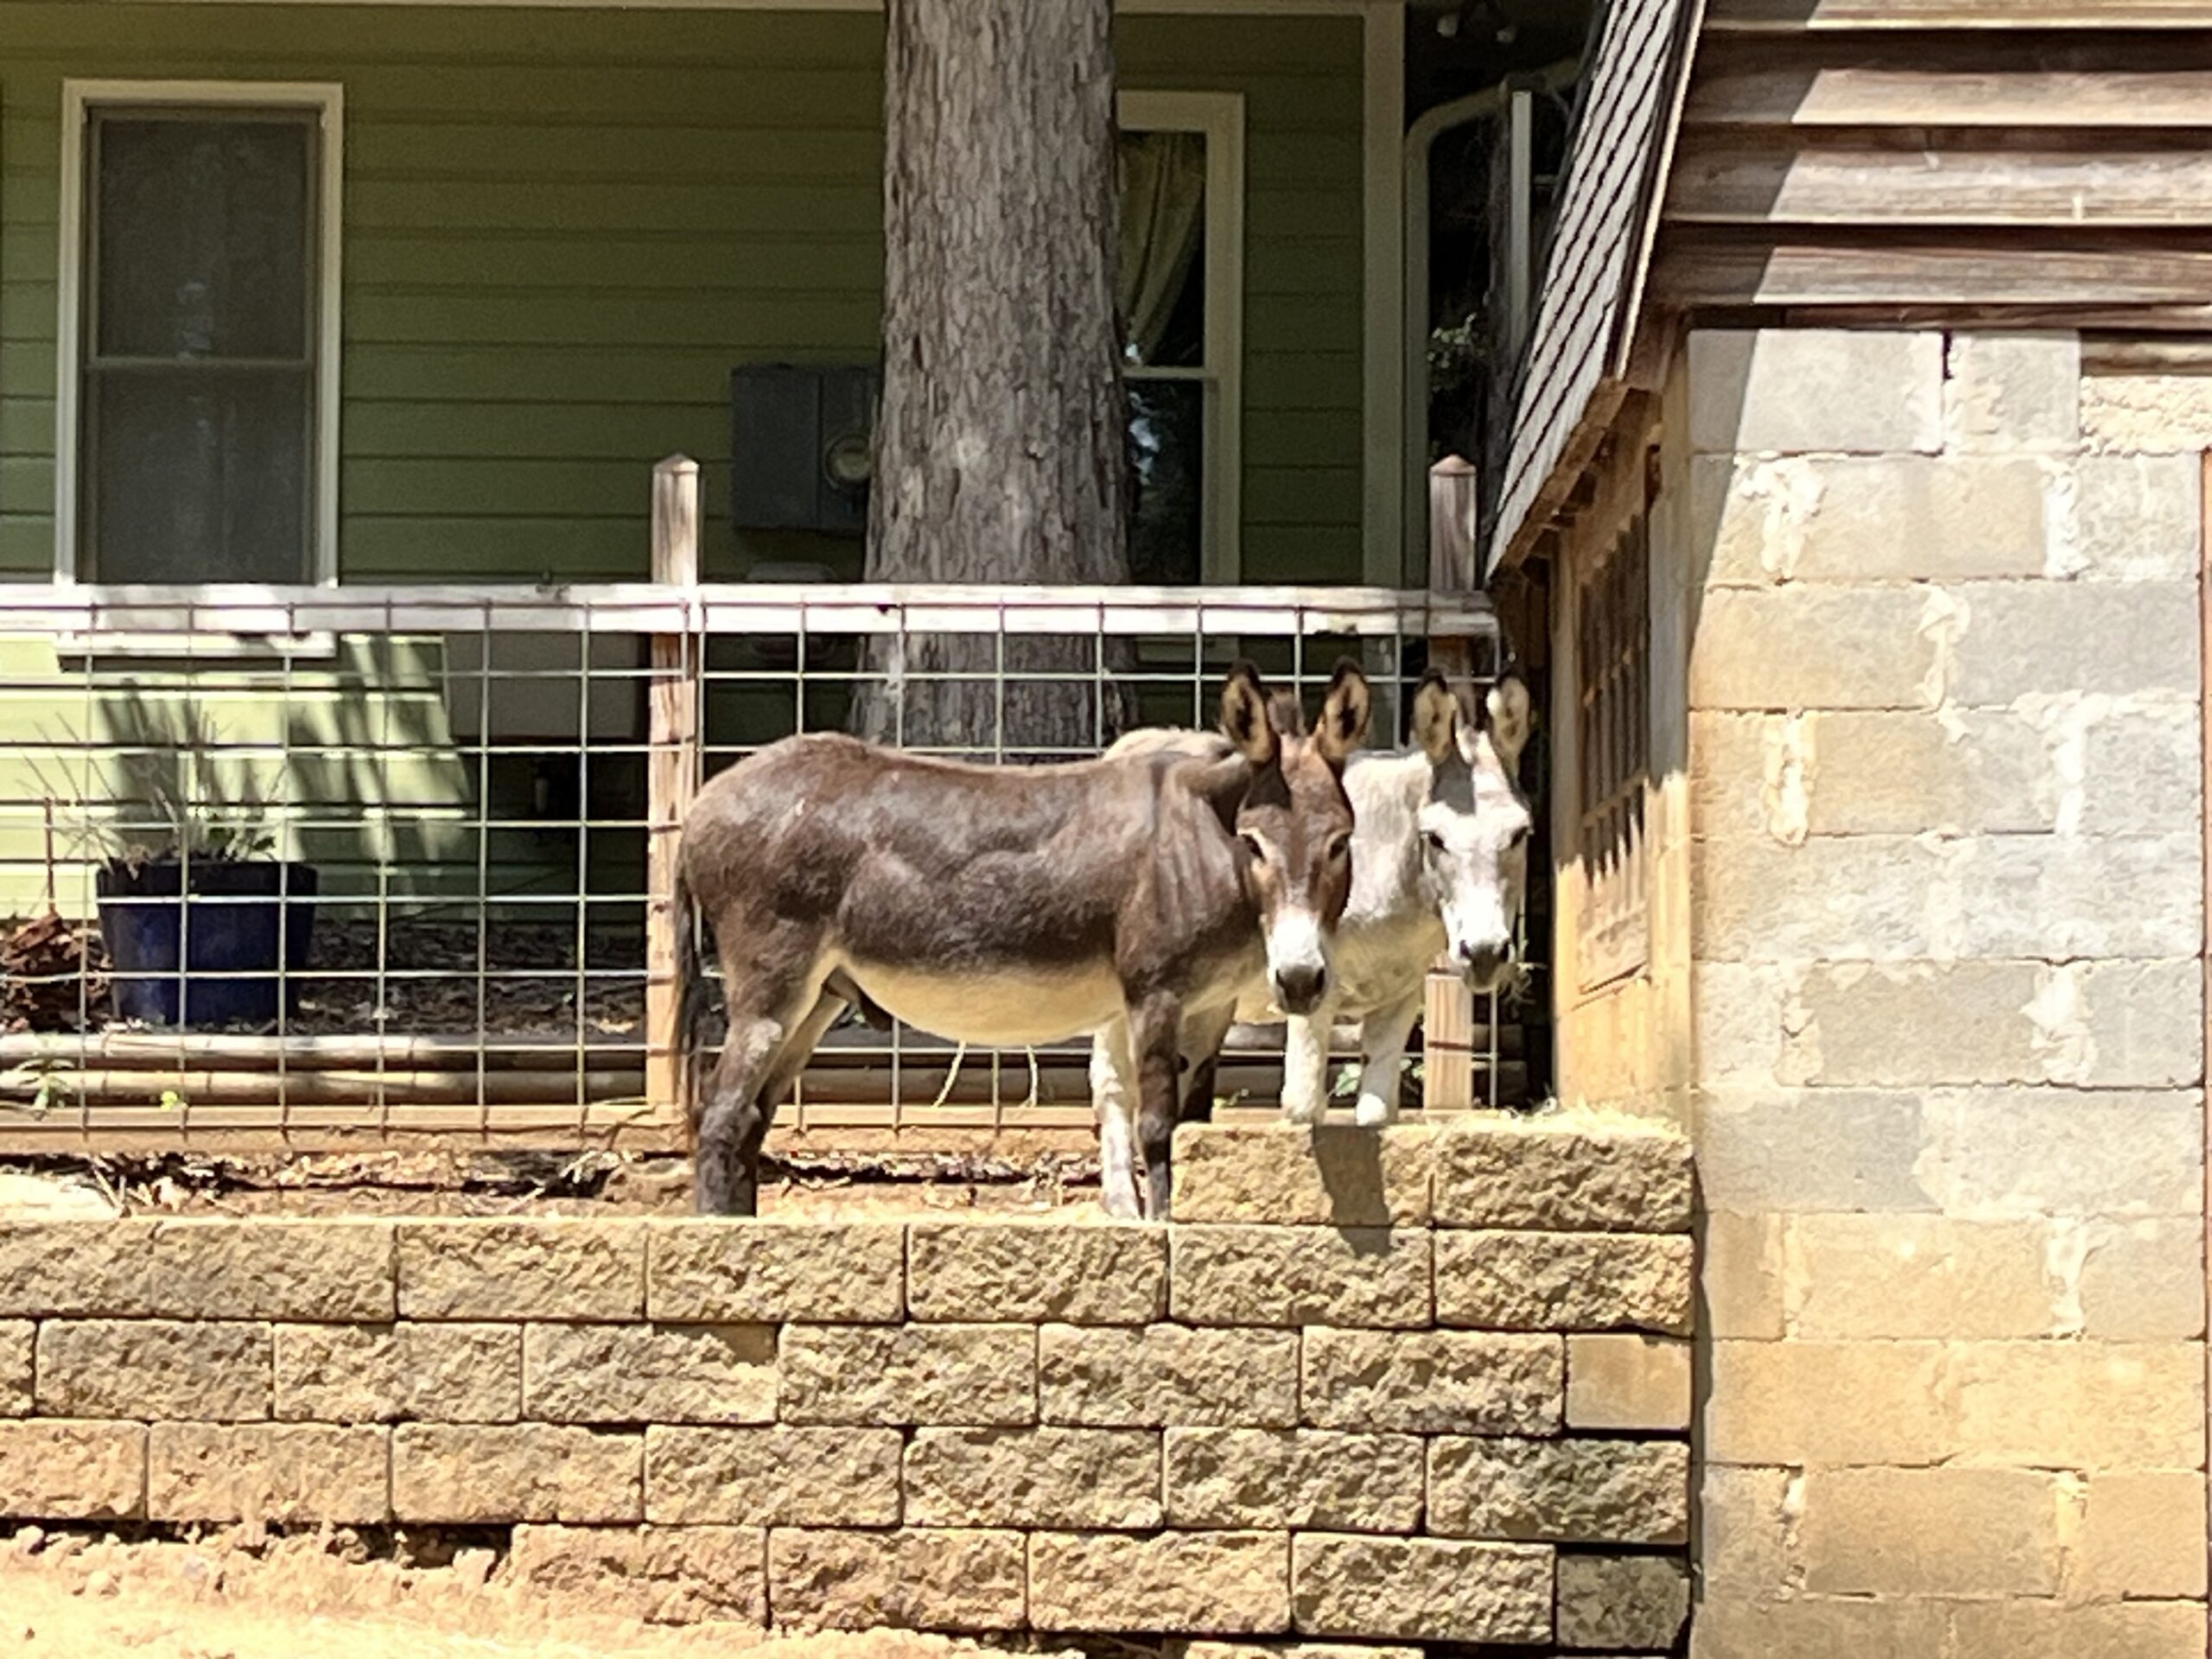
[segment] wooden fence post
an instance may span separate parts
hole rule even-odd
[[[703,651],[703,636],[687,632],[651,637],[645,1015],[647,1100],[657,1115],[673,1113],[678,1123],[688,1123],[694,1083],[683,1040],[677,972],[675,893],[680,832],[700,775],[697,650]],[[697,463],[679,454],[663,461],[654,469],[652,522],[652,579],[655,584],[692,589],[699,580],[700,474]]]

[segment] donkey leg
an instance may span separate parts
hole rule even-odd
[[[794,948],[799,942],[760,940],[757,950],[741,960],[735,951],[726,951],[723,963],[729,1023],[721,1057],[712,1075],[695,1127],[695,1208],[702,1214],[751,1216],[757,1211],[758,1160],[777,1099],[769,1088],[802,1030],[821,1015],[822,992],[807,950]]]
[[[1283,1119],[1294,1124],[1309,1125],[1321,1122],[1329,1094],[1327,1071],[1329,1039],[1333,1021],[1333,1011],[1325,1005],[1306,1016],[1288,1016],[1286,1031],[1281,1106]]]
[[[1183,1067],[1179,1121],[1185,1123],[1211,1122],[1216,1080],[1222,1048],[1235,1016],[1232,1007],[1185,1018],[1179,1046]]]
[[[1381,1127],[1398,1120],[1403,1058],[1407,1042],[1423,1007],[1424,994],[1417,991],[1396,1007],[1370,1014],[1362,1022],[1363,1067],[1359,1095],[1355,1108],[1355,1122],[1362,1127]]]
[[[1181,1021],[1179,1003],[1173,996],[1154,995],[1131,1007],[1129,1015],[1130,1046],[1137,1073],[1139,1090],[1138,1129],[1146,1172],[1147,1216],[1154,1221],[1166,1222],[1172,1212],[1172,1142],[1179,1116]]]
[[[1136,1184],[1136,1074],[1130,1050],[1128,1022],[1118,1020],[1094,1034],[1090,1074],[1100,1142],[1101,1201],[1108,1214],[1122,1218],[1141,1218],[1142,1211]]]

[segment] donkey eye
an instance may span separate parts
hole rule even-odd
[[[1529,826],[1524,825],[1516,829],[1509,838],[1507,844],[1509,850],[1516,849],[1524,846],[1529,838],[1530,830]]]
[[[1440,833],[1432,830],[1424,832],[1423,839],[1426,846],[1431,853],[1440,855],[1446,851],[1446,844],[1444,839]]]
[[[1256,861],[1264,861],[1266,857],[1266,846],[1257,836],[1249,833],[1240,833],[1238,839],[1248,854]]]
[[[1347,836],[1338,836],[1330,842],[1327,849],[1327,856],[1332,861],[1342,860],[1349,855],[1351,849],[1351,838]]]

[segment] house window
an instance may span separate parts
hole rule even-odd
[[[1649,620],[1647,518],[1641,512],[1622,530],[1577,586],[1575,612],[1579,830],[1582,893],[1576,936],[1581,988],[1588,989],[1642,969],[1648,957],[1649,919],[1644,851],[1645,791],[1649,776],[1648,699]]]
[[[59,554],[63,575],[104,583],[308,582],[333,574],[335,523],[338,115],[337,89],[283,86],[71,86],[66,89]]]
[[[1130,546],[1134,580],[1147,584],[1236,581],[1239,573],[1242,270],[1243,264],[1243,99],[1237,93],[1128,93],[1121,99],[1119,290],[1135,489]]]

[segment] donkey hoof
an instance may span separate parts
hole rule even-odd
[[[1302,1100],[1286,1096],[1281,1102],[1281,1114],[1284,1122],[1299,1126],[1312,1126],[1320,1122],[1325,1108],[1324,1102]]]
[[[1354,1120],[1357,1126],[1368,1128],[1381,1128],[1398,1122],[1399,1111],[1395,1103],[1374,1096],[1363,1095],[1355,1105]]]

